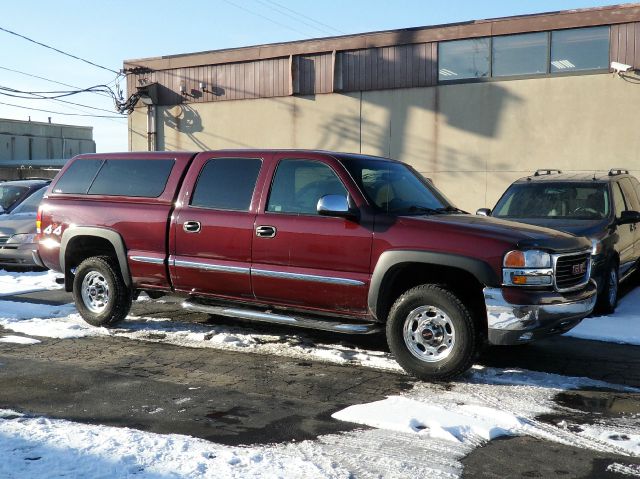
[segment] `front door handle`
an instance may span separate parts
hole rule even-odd
[[[185,221],[183,224],[183,230],[188,233],[195,233],[200,232],[201,228],[201,223],[197,221]]]
[[[273,226],[261,225],[263,226],[260,226],[256,227],[256,236],[260,237],[271,238],[275,237],[277,229]]]

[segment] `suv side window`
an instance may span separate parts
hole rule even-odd
[[[216,158],[206,162],[201,171],[195,186],[190,205],[196,207],[208,208],[220,210],[243,211],[248,211],[262,163],[261,159],[247,158]]]
[[[623,189],[628,209],[636,211],[640,211],[640,207],[639,200],[630,178],[624,178],[619,181]]]
[[[620,186],[618,182],[612,183],[613,193],[614,206],[615,214],[616,218],[620,218],[622,212],[627,210],[624,198]]]
[[[67,169],[61,178],[56,182],[53,193],[86,194],[94,179],[104,160],[100,159],[80,159],[74,161]]]
[[[266,210],[269,212],[317,215],[317,203],[322,196],[331,194],[335,195],[348,196],[347,190],[335,173],[330,167],[318,161],[310,160],[287,160],[280,161],[273,180]]]

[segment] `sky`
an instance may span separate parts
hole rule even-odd
[[[322,37],[516,15],[609,5],[619,3],[593,0],[518,0],[450,0],[446,1],[408,0],[199,0],[168,1],[164,0],[114,0],[106,2],[26,0],[11,2],[5,0],[2,4],[1,27],[105,67],[99,68],[0,30],[0,87],[33,92],[70,90],[74,88],[51,82],[61,82],[81,89],[104,84],[126,92],[126,84],[116,82],[116,73],[126,60]],[[20,99],[0,94],[0,118],[39,121],[77,125],[92,126],[98,152],[127,151],[127,117],[117,115],[111,98],[95,93],[82,93],[63,99],[91,107],[72,105],[53,100]],[[30,110],[23,107],[46,110],[51,112]],[[103,115],[107,118],[80,115]],[[22,73],[45,78],[39,79]]]

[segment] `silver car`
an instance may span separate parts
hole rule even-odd
[[[36,228],[35,223],[38,206],[47,188],[49,181],[41,180],[21,180],[0,183],[0,267],[37,267],[32,256],[32,252],[36,247],[35,240]]]

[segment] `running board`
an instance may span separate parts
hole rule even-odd
[[[289,316],[281,314],[238,308],[208,305],[195,302],[191,300],[187,300],[182,303],[183,308],[190,310],[209,314],[277,324],[304,328],[350,334],[373,334],[381,331],[381,327],[376,323],[351,323],[339,322],[331,320],[322,320],[299,316]]]

